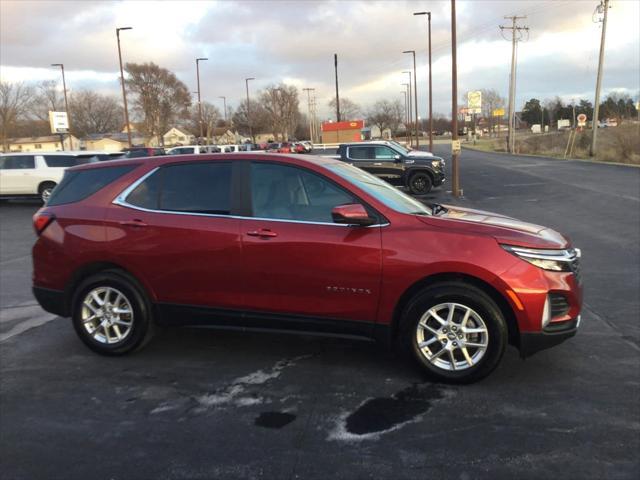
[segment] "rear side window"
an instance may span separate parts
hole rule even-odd
[[[95,193],[116,179],[136,168],[136,165],[121,166],[100,168],[83,170],[69,171],[65,172],[63,179],[60,183],[54,190],[47,204],[50,206],[72,203],[82,200]]]
[[[225,215],[230,214],[231,170],[231,164],[227,162],[223,163],[200,163],[173,165],[162,167],[137,186],[126,198],[126,202],[131,205],[154,210],[174,211]]]
[[[357,160],[374,159],[374,150],[370,147],[364,147],[357,146],[359,147],[349,147],[348,152],[348,158]]]
[[[61,167],[65,168],[74,166],[82,164],[91,163],[91,158],[95,155],[85,155],[81,156],[71,155],[44,155],[45,162],[48,167]]]

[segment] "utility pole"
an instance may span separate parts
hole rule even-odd
[[[419,148],[419,117],[418,113],[417,90],[417,82],[416,59],[416,54],[415,50],[410,50],[406,51],[403,51],[403,53],[411,53],[413,57],[413,86],[414,100],[415,122],[415,129],[414,127],[415,134],[416,148]]]
[[[124,114],[127,132],[128,138],[128,144],[130,149],[132,146],[131,132],[129,119],[124,77],[120,42],[120,30],[131,30],[133,27],[122,27],[120,28],[116,28],[118,50],[120,71],[121,77],[120,76],[121,81],[123,98],[124,108]]]
[[[431,40],[431,12],[417,12],[412,15],[428,15],[428,81],[429,95],[428,100],[429,124],[429,151],[433,152],[433,126],[432,103],[432,63]]]
[[[515,102],[516,72],[516,50],[517,42],[521,40],[523,31],[529,31],[528,27],[523,27],[517,26],[517,20],[528,18],[525,16],[506,16],[503,18],[512,20],[512,27],[499,26],[501,32],[505,30],[511,30],[512,36],[512,53],[511,66],[508,117],[509,121],[508,130],[508,149],[509,153],[513,153],[515,149],[515,127]]]
[[[334,56],[335,78],[336,100],[336,121],[339,122],[341,121],[340,108],[339,98],[338,75],[338,61],[337,52]]]
[[[304,89],[302,90],[307,92],[308,105],[308,111],[309,119],[308,117],[309,125],[310,140],[312,144],[314,141],[314,132],[313,134],[314,127],[314,123],[312,113],[313,115],[311,96],[310,97],[312,91],[316,90],[313,88],[302,88]]]
[[[227,113],[226,100],[226,96],[221,96],[217,97],[223,99],[223,103],[224,115],[225,126],[227,126]]]
[[[67,113],[67,117],[69,137],[69,146],[70,150],[73,150],[73,147],[71,131],[71,117],[68,105],[67,93],[65,77],[64,69],[64,65],[60,63],[61,64],[51,64],[51,66],[55,67],[59,66],[61,68],[62,76],[63,87],[65,107],[65,112]],[[62,148],[64,151],[64,142],[61,142]]]
[[[202,111],[201,94],[200,83],[199,66],[199,62],[209,60],[206,58],[196,58],[197,81],[198,106],[199,117],[200,137],[200,141],[201,143],[204,136],[203,131],[203,120]]]
[[[401,91],[404,97],[404,112],[405,116],[404,120],[405,126],[405,137],[407,136],[408,126],[407,121],[408,117],[407,100],[407,94],[406,90]]]
[[[249,129],[250,136],[252,140],[252,143],[255,143],[255,139],[253,135],[251,116],[250,109],[250,99],[249,95],[248,82],[251,80],[255,80],[255,78],[251,77],[252,78],[247,78],[245,79],[246,89],[247,111],[247,121]]]
[[[455,0],[451,0],[451,24],[452,46],[452,178],[452,193],[455,198],[459,198],[461,195],[459,173],[459,159],[460,151],[455,144],[459,144],[458,135],[458,125],[457,84],[457,50],[456,27],[456,17]]]
[[[609,0],[601,1],[600,5],[597,8],[599,13],[603,13],[601,39],[599,57],[599,61],[596,86],[594,112],[592,120],[592,128],[593,132],[589,155],[593,157],[596,153],[596,146],[599,117],[600,94],[601,88],[603,64],[607,22],[609,5]]]

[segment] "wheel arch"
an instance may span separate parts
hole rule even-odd
[[[497,305],[504,317],[507,323],[509,344],[518,346],[520,337],[518,323],[515,313],[506,298],[493,286],[484,280],[472,275],[454,272],[444,272],[427,276],[419,280],[409,287],[401,296],[394,309],[391,327],[390,339],[393,343],[397,338],[400,328],[400,324],[403,311],[411,300],[418,293],[425,288],[439,283],[443,283],[449,281],[456,281],[466,283],[474,286],[488,295]]]
[[[66,311],[70,313],[72,310],[72,303],[74,294],[78,286],[88,277],[104,271],[116,271],[133,283],[147,298],[149,302],[153,303],[154,299],[153,292],[137,277],[130,271],[116,263],[107,261],[102,261],[98,262],[93,262],[85,264],[75,270],[67,283],[64,292],[64,304]]]
[[[41,193],[44,186],[48,184],[50,184],[54,186],[54,187],[58,185],[59,182],[49,179],[45,179],[47,180],[43,180],[38,183],[37,190],[38,194],[40,194]]]

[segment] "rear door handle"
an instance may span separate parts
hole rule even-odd
[[[129,220],[119,221],[120,225],[124,226],[141,227],[146,227],[147,225],[146,223],[141,220],[137,219],[132,219],[134,220]]]
[[[277,233],[270,230],[264,229],[259,229],[261,230],[247,232],[247,235],[251,236],[262,237],[277,237],[278,235]]]

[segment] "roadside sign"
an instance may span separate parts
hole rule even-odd
[[[69,127],[67,112],[59,112],[49,111],[49,117],[51,132],[53,134],[57,134],[68,133]]]
[[[452,140],[452,153],[455,154],[460,153],[461,149],[461,141],[459,140]]]
[[[465,122],[469,122],[472,121],[472,116],[470,115],[465,115]]]
[[[498,109],[494,109],[492,113],[492,116],[497,117],[502,117],[505,115],[505,111],[504,108],[496,108]]]
[[[481,96],[482,98],[482,91],[469,91],[467,95],[467,105],[469,109],[474,110],[478,110],[478,112],[471,112],[474,113],[480,113],[482,105]]]
[[[577,116],[578,126],[583,127],[585,126],[587,121],[587,117],[586,114],[582,113]]]

